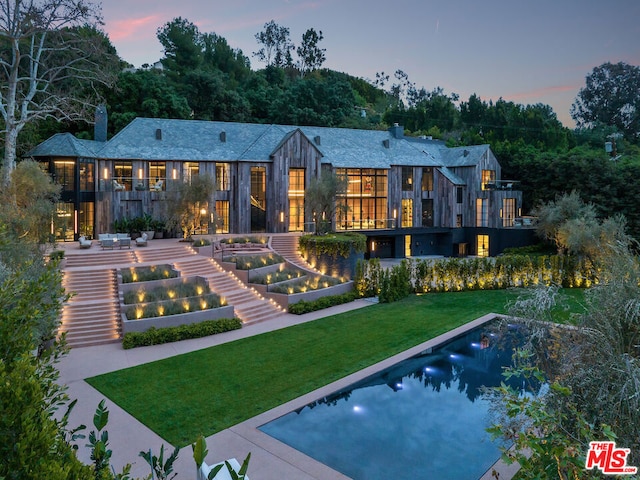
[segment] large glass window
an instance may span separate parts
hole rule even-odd
[[[226,163],[216,163],[216,175],[217,191],[228,191],[230,188],[230,165]]]
[[[422,191],[433,191],[433,184],[434,180],[433,167],[422,167]]]
[[[288,193],[289,209],[289,231],[304,231],[304,205],[305,183],[305,169],[301,168],[291,168],[289,171],[289,189]]]
[[[413,226],[413,199],[402,199],[401,216],[401,228],[408,228]]]
[[[133,178],[132,161],[114,161],[114,187],[118,190],[124,190],[131,191],[133,187],[133,183],[132,176]]]
[[[477,255],[480,257],[489,257],[489,235],[477,235]]]
[[[483,190],[496,189],[496,170],[482,170],[482,182],[481,189]]]
[[[433,206],[433,199],[422,199],[422,227],[434,227]]]
[[[79,234],[85,236],[89,239],[93,238],[94,228],[94,202],[80,202],[80,208],[78,211],[78,224]]]
[[[402,191],[413,191],[413,167],[402,167]]]
[[[56,182],[62,187],[62,191],[75,191],[75,160],[54,160],[54,177]]]
[[[229,233],[229,201],[216,201],[215,204],[216,226],[216,233]]]
[[[262,232],[266,231],[266,167],[251,167],[251,232]]]
[[[55,235],[56,240],[67,241],[73,241],[75,229],[74,204],[69,202],[61,202],[56,204]]]
[[[152,190],[165,190],[166,186],[166,162],[149,162],[149,174],[150,186]]]
[[[502,217],[502,221],[503,227],[512,227],[514,223],[515,216],[516,216],[516,198],[504,198],[503,200]]]
[[[488,227],[488,200],[480,198],[476,199],[476,227]]]
[[[192,180],[195,176],[199,175],[199,162],[185,162],[183,165],[183,177],[185,182],[190,184]]]
[[[387,170],[381,169],[336,169],[336,175],[347,179],[347,190],[345,195],[341,195],[337,200],[337,206],[336,223],[337,229],[374,229],[389,228],[387,217]]]
[[[79,164],[79,173],[80,191],[89,192],[95,191],[95,165],[93,161],[81,161]]]
[[[463,187],[459,186],[457,187],[456,188],[456,202],[459,204],[463,203]]]

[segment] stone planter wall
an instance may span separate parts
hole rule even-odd
[[[246,284],[250,283],[248,280],[249,274],[254,275],[261,275],[272,272],[276,271],[282,268],[286,263],[282,263],[265,266],[266,267],[253,268],[250,270],[240,270],[236,268],[236,264],[233,262],[225,262],[218,260],[216,260],[219,265],[226,271],[233,273],[239,280]]]
[[[326,296],[339,295],[350,292],[354,288],[354,284],[353,280],[348,282],[325,288],[309,291],[303,293],[289,294],[291,295],[276,293],[266,292],[266,286],[263,285],[265,292],[261,293],[265,298],[272,299],[282,307],[288,310],[288,306],[303,300],[306,301],[312,301]],[[255,288],[255,284],[251,285]]]
[[[183,284],[195,279],[200,280],[206,284],[208,282],[202,277],[197,276],[187,277],[179,277],[142,282],[122,283],[122,279],[120,273],[118,272],[119,293],[122,298],[125,292],[136,291],[140,289],[149,290],[159,287],[170,287]]]
[[[353,279],[355,275],[357,261],[364,259],[364,253],[357,253],[352,249],[351,253],[348,257],[344,257],[339,254],[335,256],[327,254],[316,255],[313,251],[307,252],[304,256],[305,260],[316,269],[327,275],[339,278],[345,278],[349,280]]]
[[[207,320],[214,320],[224,318],[235,318],[234,306],[225,306],[212,309],[185,313],[167,316],[138,319],[129,320],[124,313],[121,314],[122,328],[123,334],[131,332],[143,332],[152,327],[159,328],[174,327],[182,325],[197,323]]]

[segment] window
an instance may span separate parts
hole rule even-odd
[[[131,191],[133,183],[132,182],[132,161],[114,161],[114,179],[119,185],[123,185],[125,190]]]
[[[402,167],[402,191],[413,191],[413,167]]]
[[[199,162],[185,162],[183,165],[183,173],[185,182],[191,184],[192,180],[195,176],[199,175]]]
[[[166,162],[149,162],[149,177],[151,186],[158,190],[166,190]]]
[[[304,231],[304,204],[305,182],[305,168],[291,168],[289,171],[289,189],[288,193],[289,207],[289,231]]]
[[[216,163],[216,183],[218,191],[228,191],[230,188],[230,165],[226,163]]]
[[[461,228],[463,225],[463,218],[462,214],[457,214],[456,217],[456,228]]]
[[[54,160],[54,177],[56,182],[62,187],[62,191],[75,191],[75,160]]]
[[[91,192],[95,191],[95,182],[94,178],[95,166],[93,161],[81,161],[79,164],[79,173],[80,191]]]
[[[481,188],[482,190],[495,189],[496,187],[496,174],[495,170],[482,170],[482,183]]]
[[[433,191],[433,184],[434,180],[433,171],[433,167],[423,167],[422,170],[422,191]]]
[[[479,198],[476,201],[476,227],[488,227],[488,200]]]
[[[216,233],[229,233],[229,201],[215,201],[216,229]]]
[[[401,216],[401,228],[408,228],[413,226],[413,199],[402,199]]]
[[[513,227],[514,221],[516,214],[516,198],[503,198],[502,219],[502,223],[503,227]]]
[[[433,199],[422,199],[422,227],[434,227],[433,210]]]
[[[78,222],[79,234],[85,236],[89,239],[93,238],[94,230],[94,202],[80,202],[80,208],[78,211]]]
[[[460,186],[456,188],[456,202],[459,204],[463,203],[463,187],[460,187]]]
[[[477,235],[477,255],[480,257],[489,257],[489,235]]]
[[[341,230],[348,229],[367,229],[388,228],[387,220],[387,171],[383,169],[336,169],[336,175],[347,179],[347,190],[345,195],[341,195],[337,200],[336,219],[336,228]]]
[[[266,232],[266,167],[251,167],[251,232]]]

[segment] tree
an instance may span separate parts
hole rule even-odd
[[[204,174],[193,176],[190,183],[178,183],[176,188],[168,193],[170,197],[167,203],[168,207],[168,217],[167,224],[169,228],[176,227],[180,227],[183,232],[183,238],[189,238],[194,231],[200,227],[203,215],[201,211],[203,208],[208,210],[212,203],[213,196],[216,190],[216,184],[212,177]]]
[[[277,24],[272,20],[264,25],[264,30],[254,35],[258,43],[263,46],[258,51],[253,53],[259,60],[265,62],[267,66],[285,67],[292,66],[293,62],[291,52],[294,48],[293,44],[290,40],[290,30]]]
[[[49,243],[52,219],[54,218],[55,209],[60,193],[60,186],[53,183],[51,177],[42,170],[37,162],[27,160],[19,163],[12,173],[10,181],[6,188],[0,192],[0,204],[13,207],[0,210],[0,224],[7,225],[16,238],[23,238],[39,246]]]
[[[99,7],[86,0],[0,0],[0,33],[0,109],[4,122],[4,169],[3,184],[8,183],[12,171],[15,167],[18,134],[30,122],[50,118],[62,120],[92,119],[97,101],[95,91],[87,85],[110,84],[113,78],[112,64],[109,60],[115,56],[105,48],[104,37],[87,34],[86,26],[93,28],[100,24]]]
[[[606,125],[615,126],[629,139],[638,140],[640,136],[640,67],[620,62],[616,64],[606,63],[593,69],[592,73],[586,77],[586,85],[579,92],[575,102],[571,108],[571,115],[579,127],[594,127],[601,123]]]
[[[202,36],[197,26],[188,20],[178,17],[167,23],[162,27],[157,29],[157,37],[159,41],[164,48],[165,56],[161,61],[170,76],[176,80],[184,76],[190,71],[198,69],[201,65],[203,58],[203,45]]]
[[[299,58],[299,69],[302,75],[310,71],[320,68],[326,59],[324,52],[327,50],[318,47],[318,43],[324,39],[322,31],[316,32],[312,27],[303,34],[301,45],[297,47],[296,52]]]
[[[308,216],[312,217],[315,225],[315,233],[318,234],[326,233],[331,230],[331,226],[336,210],[336,198],[341,195],[345,195],[347,188],[347,179],[339,176],[332,172],[324,172],[321,177],[312,179],[305,192],[305,209]]]

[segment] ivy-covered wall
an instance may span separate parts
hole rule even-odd
[[[324,274],[349,280],[354,278],[357,263],[363,260],[366,247],[366,236],[361,234],[353,233],[331,234],[323,236],[315,235],[307,235],[299,238],[299,248],[303,257],[310,265]]]

